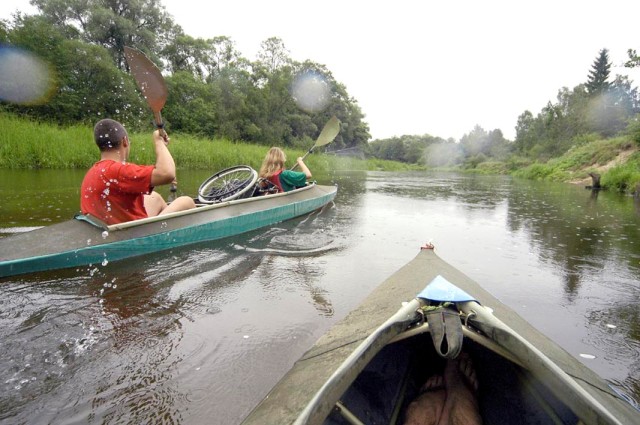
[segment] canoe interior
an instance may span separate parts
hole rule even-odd
[[[442,374],[445,361],[436,354],[430,335],[425,333],[388,345],[368,364],[341,398],[340,402],[364,424],[403,424],[405,411],[409,403],[419,395],[422,384],[433,374]],[[561,402],[557,400],[545,386],[535,380],[522,368],[471,340],[465,338],[463,350],[469,354],[474,364],[479,383],[478,400],[484,424],[578,424],[578,417]],[[350,423],[335,409],[325,420],[324,425],[341,425]]]

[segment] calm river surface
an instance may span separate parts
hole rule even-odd
[[[232,424],[240,422],[289,368],[331,325],[342,318],[382,281],[414,257],[425,242],[432,241],[439,256],[463,271],[618,389],[640,401],[640,208],[632,198],[606,192],[596,194],[578,186],[452,174],[352,172],[320,177],[318,182],[339,184],[335,203],[312,215],[225,240],[116,263],[1,279],[0,289],[0,423],[59,424],[110,423],[204,423]],[[0,237],[34,226],[47,225],[70,218],[78,209],[82,171],[0,171]],[[180,189],[191,196],[210,172],[179,172]]]

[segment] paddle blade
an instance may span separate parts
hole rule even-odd
[[[332,142],[340,131],[340,120],[334,115],[325,125],[320,134],[314,146],[314,148],[327,145]]]
[[[124,48],[125,58],[137,84],[154,114],[158,114],[165,105],[168,93],[167,87],[164,79],[160,71],[153,62],[137,49],[125,46]]]

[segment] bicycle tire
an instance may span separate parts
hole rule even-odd
[[[231,167],[218,172],[210,177],[202,183],[198,191],[198,199],[201,203],[210,204],[222,202],[240,198],[247,195],[249,191],[254,189],[258,178],[258,172],[249,166],[243,165]]]

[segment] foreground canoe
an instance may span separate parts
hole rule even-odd
[[[429,323],[425,319],[425,310],[452,297],[457,300],[445,308],[454,310],[461,332],[462,350],[472,358],[478,376],[480,413],[485,424],[640,424],[640,411],[593,372],[460,272],[443,261],[431,249],[425,249],[413,260],[385,281],[357,308],[325,334],[292,368],[249,415],[242,424],[402,424],[406,407],[418,394],[420,387],[428,377],[440,372],[446,360],[437,354]],[[446,294],[442,298],[433,293]]]
[[[336,197],[337,187],[311,184],[306,187],[283,193],[248,198],[201,206],[194,209],[112,225],[108,225],[90,217],[84,216],[28,232],[0,239],[0,277],[92,264],[115,261],[200,242],[215,240],[254,230],[303,215],[323,207]]]

